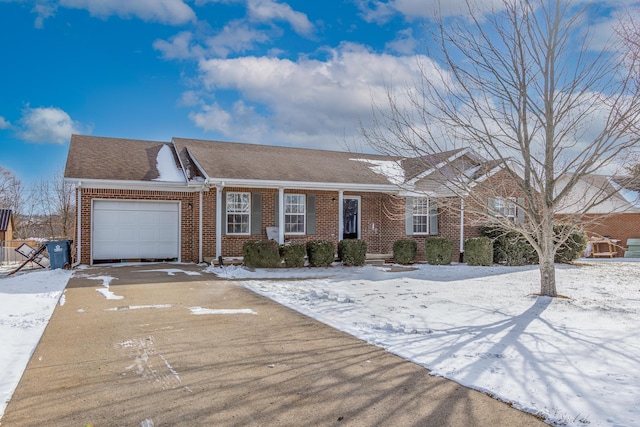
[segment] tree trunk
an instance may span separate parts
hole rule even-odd
[[[540,259],[540,263],[539,267],[540,271],[541,288],[540,295],[542,296],[557,297],[555,274],[554,258],[553,254],[545,254],[545,259]]]
[[[544,209],[545,213],[543,215],[542,223],[540,227],[540,233],[539,237],[540,241],[539,263],[541,287],[540,292],[540,296],[557,297],[557,293],[555,275],[555,257],[556,251],[554,239],[555,235],[553,224],[553,215],[551,209]]]
[[[540,279],[541,283],[540,296],[556,297],[557,295],[555,276],[555,254],[554,239],[553,216],[549,214],[544,216],[541,227],[541,237],[539,259]]]

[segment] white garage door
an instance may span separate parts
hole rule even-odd
[[[179,202],[123,201],[103,201],[95,200],[93,206],[92,249],[92,257],[93,261],[121,259],[179,259]]]

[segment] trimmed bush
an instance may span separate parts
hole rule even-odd
[[[433,265],[446,265],[451,264],[452,261],[454,241],[443,237],[429,237],[425,239],[425,258],[427,263]]]
[[[335,258],[335,247],[333,242],[321,240],[307,242],[306,246],[309,264],[315,267],[323,267],[330,266],[333,262]]]
[[[354,239],[344,239],[338,243],[338,256],[344,266],[361,266],[365,264],[366,257],[367,245],[364,240]]]
[[[464,261],[471,266],[489,266],[493,264],[493,242],[489,237],[483,236],[484,237],[470,238],[465,240],[464,245]]]
[[[415,259],[417,251],[417,244],[415,240],[409,239],[402,239],[394,242],[393,247],[393,258],[395,263],[400,264],[408,264],[412,263]]]
[[[251,268],[274,268],[281,267],[280,246],[276,241],[270,240],[262,240],[260,241],[248,241],[243,244],[243,248],[244,266]]]
[[[280,255],[284,262],[284,266],[288,268],[297,268],[304,267],[305,263],[306,251],[306,243],[292,243],[294,244],[282,245],[280,248]]]

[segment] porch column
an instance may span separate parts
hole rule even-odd
[[[464,256],[464,207],[465,209],[464,203],[464,199],[461,198],[460,213],[460,249],[459,262],[463,262]]]
[[[284,231],[285,218],[284,205],[285,207],[284,192],[284,188],[279,188],[279,195],[278,200],[279,204],[278,215],[278,244],[284,244],[284,240],[285,230]]]
[[[216,259],[219,259],[220,256],[222,256],[222,227],[223,203],[227,203],[222,199],[223,193],[223,185],[217,185],[216,188]]]
[[[344,191],[340,189],[338,196],[338,241],[339,241],[343,240],[344,236],[343,231],[344,233],[344,218],[343,205]]]

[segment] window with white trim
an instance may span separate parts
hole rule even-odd
[[[297,194],[285,194],[284,207],[285,215],[285,233],[292,234],[305,234],[306,207],[306,200],[305,195]]]
[[[496,218],[505,218],[513,222],[517,222],[517,212],[516,197],[510,197],[508,198],[496,198],[494,207],[496,212]]]
[[[429,199],[426,197],[413,197],[413,234],[429,234]]]
[[[250,193],[228,192],[226,195],[226,207],[227,227],[226,225],[227,234],[250,234],[251,195]]]

